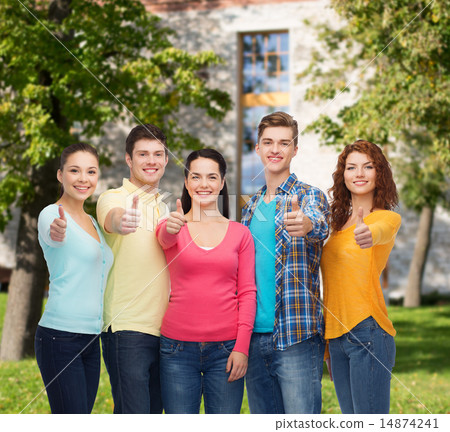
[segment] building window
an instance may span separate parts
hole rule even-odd
[[[289,33],[281,32],[241,34],[241,41],[241,87],[240,108],[241,112],[240,163],[240,190],[242,195],[250,195],[254,193],[265,183],[262,163],[254,150],[257,137],[257,126],[264,115],[277,110],[289,111]]]

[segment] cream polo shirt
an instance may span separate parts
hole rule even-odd
[[[103,319],[105,330],[111,325],[112,332],[123,330],[135,331],[160,336],[161,323],[168,304],[169,292],[169,274],[167,269],[165,256],[155,236],[155,229],[159,221],[168,215],[168,208],[159,195],[145,193],[144,188],[139,188],[131,183],[128,179],[123,179],[123,187],[106,191],[99,198],[97,205],[97,216],[99,224],[104,232],[105,238],[114,255],[114,263],[110,271],[105,292]],[[110,210],[117,207],[126,208],[131,208],[133,197],[137,193],[139,197],[138,207],[141,212],[141,222],[136,232],[126,235],[113,234],[105,232],[104,225],[106,217]]]

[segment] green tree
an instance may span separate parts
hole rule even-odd
[[[231,99],[225,92],[210,87],[204,78],[204,69],[222,62],[213,52],[188,53],[173,46],[170,39],[175,33],[163,25],[159,18],[148,13],[139,1],[123,0],[104,0],[100,2],[81,0],[30,1],[23,4],[15,0],[2,0],[0,6],[0,228],[10,219],[12,206],[22,208],[17,248],[17,265],[11,280],[0,354],[0,358],[14,360],[33,353],[34,332],[41,313],[43,295],[46,279],[46,267],[37,240],[37,217],[41,209],[56,199],[55,173],[57,169],[57,158],[63,148],[76,140],[73,127],[80,128],[84,142],[101,136],[106,122],[125,120],[133,123],[146,122],[160,125],[167,134],[171,149],[196,148],[202,144],[178,125],[179,109],[188,106],[199,110],[220,121],[231,107]]]
[[[449,17],[450,1],[429,1],[387,0],[380,2],[365,0],[331,0],[331,6],[342,19],[342,27],[322,25],[317,27],[322,47],[314,52],[313,61],[299,77],[312,80],[305,97],[309,100],[332,100],[342,92],[350,92],[354,101],[341,108],[335,117],[323,114],[306,129],[320,134],[323,143],[339,147],[363,137],[380,145],[391,154],[400,155],[392,158],[400,179],[400,194],[403,203],[420,213],[419,228],[409,276],[404,306],[418,306],[435,208],[439,203],[448,207],[450,154],[449,137],[449,70],[450,58],[448,54],[450,35]]]

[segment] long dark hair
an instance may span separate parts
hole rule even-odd
[[[191,152],[186,160],[184,174],[186,179],[189,177],[191,162],[199,158],[208,158],[218,163],[221,179],[225,178],[227,166],[224,158],[219,152],[213,149],[208,148],[204,149]],[[219,210],[224,217],[229,218],[229,199],[226,181],[225,179],[224,185],[219,194]],[[192,206],[191,198],[184,184],[181,200],[182,206],[184,213],[189,212]]]
[[[69,145],[63,150],[60,157],[60,164],[59,169],[62,171],[70,155],[79,152],[86,152],[92,154],[97,160],[99,163],[99,157],[97,152],[95,148],[88,144],[80,142]],[[64,189],[61,183],[60,190],[60,199],[64,193]]]
[[[376,171],[376,185],[373,200],[373,208],[380,208],[388,210],[392,210],[398,203],[398,196],[390,165],[379,146],[368,141],[362,140],[358,140],[352,144],[347,145],[339,156],[336,168],[333,174],[333,179],[334,183],[329,192],[331,199],[331,225],[334,230],[339,231],[346,222],[352,213],[352,207],[351,194],[345,185],[344,174],[347,156],[351,153],[356,152],[366,154],[373,163]]]

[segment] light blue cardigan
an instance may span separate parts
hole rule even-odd
[[[98,334],[102,331],[103,297],[109,271],[113,262],[113,254],[106,242],[96,221],[92,218],[93,223],[100,238],[100,243],[90,235],[75,222],[68,213],[65,213],[67,222],[66,236],[63,242],[56,242],[50,239],[50,225],[54,219],[59,217],[58,207],[55,203],[41,210],[38,221],[38,239],[48,266],[50,283],[49,290],[49,296],[44,313],[38,325],[58,330],[87,334]]]

